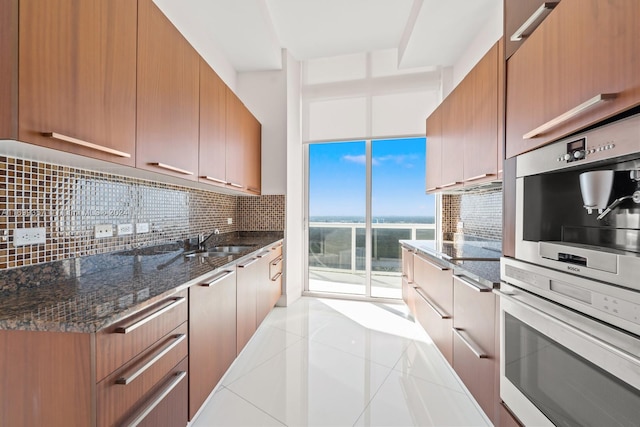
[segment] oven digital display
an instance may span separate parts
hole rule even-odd
[[[578,140],[567,143],[567,153],[571,154],[575,151],[580,150],[584,150],[586,144],[586,140],[587,139],[583,138]]]

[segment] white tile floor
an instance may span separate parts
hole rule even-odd
[[[486,426],[490,423],[421,328],[405,318],[405,306],[303,297],[288,308],[275,308],[264,322],[223,379],[215,393],[191,425],[195,427],[228,426]]]

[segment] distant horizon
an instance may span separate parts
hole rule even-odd
[[[404,223],[411,224],[435,224],[435,216],[431,215],[417,215],[413,216],[401,215],[374,215],[372,218],[372,223],[381,223],[400,224]],[[355,222],[364,222],[365,217],[361,215],[316,215],[308,217],[310,222],[344,223]]]

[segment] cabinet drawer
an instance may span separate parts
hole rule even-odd
[[[414,254],[414,279],[415,285],[421,288],[429,297],[434,302],[447,313],[451,314],[453,310],[452,273],[448,267],[441,265],[424,255]]]
[[[188,316],[187,291],[185,290],[168,297],[164,300],[96,333],[96,377],[98,382],[153,344],[181,324],[186,321]]]
[[[188,363],[188,358],[185,358],[162,380],[156,390],[136,410],[135,414],[122,424],[126,426],[149,427],[165,426],[170,427],[184,427],[187,423],[188,387],[188,379],[187,375]]]
[[[413,284],[408,281],[406,277],[402,277],[402,296],[403,300],[409,308],[410,313],[415,314],[415,303],[414,298],[415,293],[413,288]]]
[[[139,402],[146,401],[157,389],[167,375],[188,354],[187,323],[185,322],[142,354],[109,376],[97,385],[97,406],[98,426],[106,426],[119,425],[123,419],[130,417],[135,410],[140,406]]]
[[[451,365],[453,361],[452,354],[452,321],[450,313],[437,306],[422,289],[418,287],[412,288],[413,296],[412,298],[415,305],[415,315],[416,319],[425,330],[448,362]]]

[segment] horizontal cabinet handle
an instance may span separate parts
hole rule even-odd
[[[147,323],[165,313],[171,310],[186,301],[185,297],[179,297],[171,300],[171,302],[167,305],[154,312],[148,316],[130,325],[116,328],[114,333],[126,334],[131,332],[141,326]]]
[[[226,180],[224,180],[208,176],[201,176],[200,178],[213,182],[218,183],[225,185],[227,184]]]
[[[271,281],[276,281],[283,275],[281,274],[283,273],[279,272],[271,278]]]
[[[557,2],[544,2],[511,36],[510,39],[513,42],[521,41],[525,37],[532,33],[537,25],[534,26],[535,23],[540,21],[545,16],[559,3]]]
[[[445,313],[440,309],[436,306],[436,304],[431,301],[426,294],[425,295],[423,290],[418,287],[413,287],[416,292],[426,303],[437,316],[444,320],[445,319],[451,319],[451,316]]]
[[[214,285],[228,277],[236,273],[232,270],[228,270],[214,277],[210,282],[202,283],[201,286],[208,287],[210,287]]]
[[[453,275],[455,281],[456,280],[477,292],[492,292],[492,288],[487,287],[468,280],[459,276],[455,275],[454,276]]]
[[[449,268],[437,264],[429,260],[429,259],[422,255],[416,252],[415,255],[421,260],[425,262],[431,266],[441,271],[445,271],[449,270]]]
[[[121,377],[116,380],[116,384],[121,385],[128,385],[139,376],[152,366],[165,355],[175,348],[183,341],[187,338],[185,334],[179,334],[173,337],[173,341],[169,343],[169,344],[147,361],[139,366],[138,368],[129,375],[125,375]]]
[[[455,181],[453,182],[441,185],[440,188],[441,189],[447,188],[453,186],[463,184],[463,182]]]
[[[170,165],[163,163],[157,162],[148,163],[159,168],[179,173],[185,175],[194,175],[194,173],[190,171],[175,167],[175,166]]]
[[[283,258],[284,257],[279,257],[271,263],[272,266],[276,266],[282,262]]]
[[[614,94],[599,94],[581,104],[566,112],[547,122],[533,130],[523,135],[523,139],[530,139],[535,137],[565,122],[602,102],[615,99],[618,94],[612,93]]]
[[[150,403],[141,409],[129,422],[125,424],[128,427],[133,427],[137,426],[154,410],[157,405],[161,403],[164,398],[186,377],[187,373],[184,371],[179,371],[168,381],[167,385],[160,390],[153,398]]]
[[[478,180],[485,178],[491,177],[495,177],[497,175],[493,173],[486,173],[484,174],[483,174],[472,177],[465,179],[465,182],[470,182]]]
[[[120,157],[128,158],[132,157],[130,153],[124,152],[92,143],[78,139],[65,135],[53,132],[43,132],[42,136],[66,142],[87,148],[113,155]]]
[[[276,245],[271,247],[271,250],[276,250],[283,246],[283,243],[281,242],[277,244]]]
[[[227,182],[227,185],[229,185],[236,188],[244,188],[243,185],[231,182]]]
[[[452,332],[463,342],[476,357],[481,359],[484,358],[488,358],[488,355],[478,348],[478,346],[469,339],[465,337],[461,334],[462,329],[458,328],[452,328]]]
[[[237,264],[238,268],[245,268],[253,264],[259,260],[259,258],[253,258],[253,259],[243,264]]]

